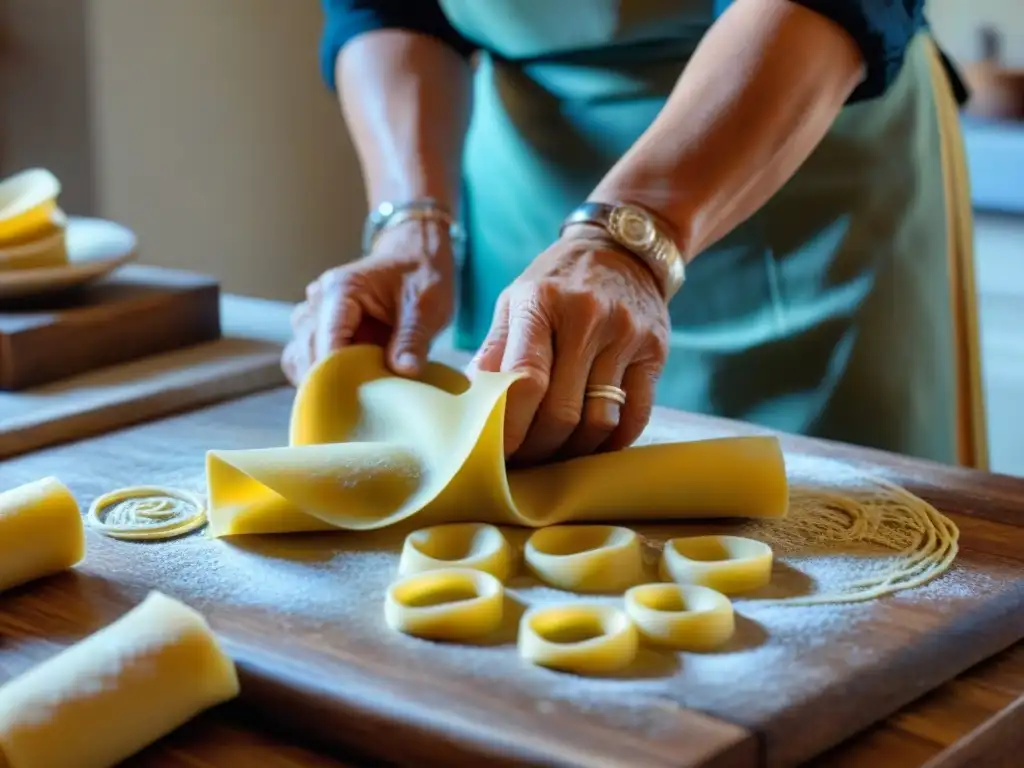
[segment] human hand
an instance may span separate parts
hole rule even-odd
[[[327,271],[306,288],[307,299],[296,307],[292,316],[293,338],[286,347],[282,359],[282,367],[291,382],[297,386],[314,364],[334,351],[350,344],[371,343],[386,347],[386,362],[396,374],[407,376],[417,376],[425,363],[431,342],[450,320],[454,301],[454,264],[447,226],[437,222],[416,220],[404,222],[381,233],[372,252],[362,259]]]
[[[525,374],[510,390],[506,407],[505,453],[518,462],[534,463],[556,456],[563,458],[625,447],[635,441],[647,424],[653,406],[655,382],[663,369],[668,352],[669,320],[667,306],[652,273],[641,262],[612,244],[600,229],[575,225],[541,255],[500,295],[489,334],[467,371],[507,371]],[[626,402],[622,406],[611,400],[584,396],[589,385],[613,385],[626,391]]]

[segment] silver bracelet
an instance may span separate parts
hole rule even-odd
[[[362,241],[362,252],[364,256],[370,253],[380,235],[387,229],[409,220],[430,221],[441,223],[447,227],[456,258],[461,259],[463,249],[466,239],[465,229],[454,218],[447,208],[430,197],[399,204],[389,202],[384,202],[368,215],[364,225]]]

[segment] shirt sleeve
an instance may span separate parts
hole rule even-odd
[[[437,0],[321,0],[324,17],[323,29],[319,49],[320,66],[323,79],[332,90],[336,88],[335,75],[335,65],[338,53],[347,42],[361,33],[385,28],[410,30],[437,38],[464,56],[469,57],[476,47],[451,25]]]
[[[861,50],[866,66],[866,77],[851,96],[850,101],[855,102],[882,96],[900,73],[908,46],[912,40],[927,24],[924,14],[925,0],[792,0],[832,20],[848,32]]]

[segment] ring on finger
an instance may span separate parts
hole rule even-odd
[[[561,452],[564,458],[592,454],[618,426],[620,416],[625,400],[625,392],[613,384],[588,383],[583,389],[583,406],[580,422],[574,433],[566,443]],[[597,370],[591,372],[591,382],[618,381],[621,373],[614,359],[606,359],[594,362]]]
[[[626,404],[626,392],[619,387],[605,384],[590,384],[585,388],[584,397],[587,399],[603,399],[612,401],[620,405]]]

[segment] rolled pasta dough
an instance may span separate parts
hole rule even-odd
[[[516,379],[513,374],[481,372],[471,382],[460,372],[432,362],[419,380],[396,377],[385,365],[382,348],[352,345],[319,362],[302,382],[293,406],[288,447],[208,452],[207,469],[210,533],[215,536],[341,529],[361,530],[383,528],[414,517],[420,526],[459,522],[477,522],[538,528],[571,521],[599,522],[702,517],[780,517],[786,515],[789,493],[779,440],[768,436],[729,438],[636,447],[506,472],[502,434],[507,390]]]
[[[205,506],[199,497],[187,491],[163,486],[136,486],[115,490],[96,498],[88,510],[87,518],[93,528],[110,537],[125,540],[157,540],[173,538],[189,533],[206,524]]]
[[[0,749],[10,768],[109,768],[161,738],[205,709],[236,696],[240,688],[233,662],[224,654],[203,617],[192,608],[155,591],[139,605],[117,621],[10,682],[0,688]]]
[[[37,481],[0,493],[0,592],[42,577],[57,573],[72,567],[81,561],[85,553],[85,537],[83,520],[77,503],[68,489],[56,477],[48,477]]]

